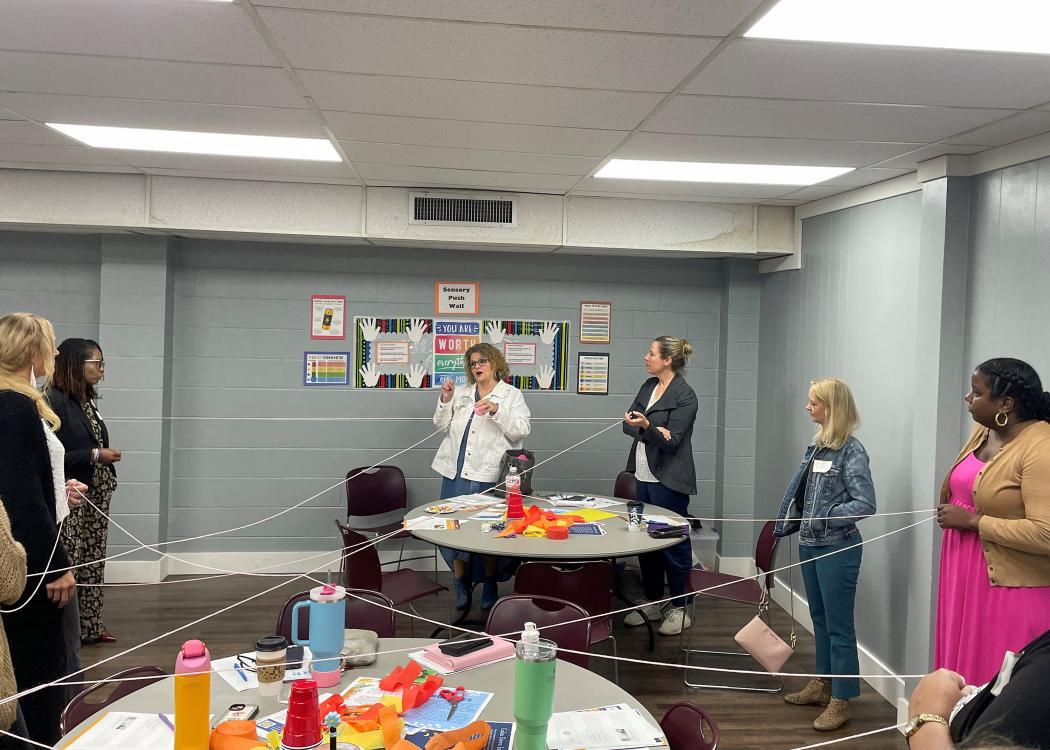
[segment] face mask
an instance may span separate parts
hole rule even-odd
[[[35,373],[35,369],[31,365],[30,372],[30,376],[29,380],[31,384],[35,387],[37,381]]]

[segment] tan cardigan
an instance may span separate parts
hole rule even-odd
[[[981,516],[978,527],[987,564],[988,579],[992,586],[1021,587],[1050,586],[1050,423],[1039,421],[1029,425],[985,465],[974,480],[974,503]],[[952,468],[983,443],[988,433],[988,428],[976,425]],[[942,484],[941,503],[949,502],[948,478],[951,469]]]
[[[23,546],[13,538],[8,517],[2,502],[0,502],[0,602],[11,605],[19,599],[26,584],[27,574],[26,554]],[[2,618],[0,617],[0,698],[5,698],[18,692]],[[0,729],[6,730],[13,724],[16,717],[17,702],[8,702],[0,706]]]

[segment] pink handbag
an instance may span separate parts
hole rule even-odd
[[[791,578],[793,570],[792,566],[791,543],[789,539],[789,571],[790,603],[792,627],[790,639],[790,645],[781,638],[762,617],[763,606],[768,610],[764,595],[759,607],[760,612],[735,634],[734,640],[765,669],[772,673],[778,672],[792,655],[796,641],[794,629],[794,593]]]

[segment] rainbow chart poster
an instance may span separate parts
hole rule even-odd
[[[345,386],[349,384],[349,364],[351,360],[350,352],[304,352],[304,386]]]

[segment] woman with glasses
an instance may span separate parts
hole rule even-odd
[[[467,384],[457,387],[452,379],[444,380],[434,417],[435,426],[449,427],[431,467],[443,477],[441,499],[486,491],[498,483],[501,460],[507,450],[521,449],[523,440],[530,432],[530,412],[520,390],[503,381],[511,374],[503,354],[491,344],[479,343],[469,348],[464,357]],[[491,609],[498,597],[497,581],[509,579],[513,561],[484,555],[480,567],[471,553],[438,547],[452,570],[457,609],[467,609],[469,600],[468,591],[477,579],[484,580],[481,609]]]
[[[100,346],[92,340],[69,338],[59,344],[54,377],[46,398],[62,422],[57,434],[65,448],[65,474],[88,485],[87,502],[72,510],[62,530],[63,544],[75,568],[74,572],[79,588],[81,642],[88,644],[116,642],[116,637],[107,631],[102,621],[103,587],[94,584],[103,584],[110,503],[117,486],[115,463],[121,460],[121,451],[110,447],[107,428],[94,403],[98,397],[96,386],[104,378],[105,364]]]

